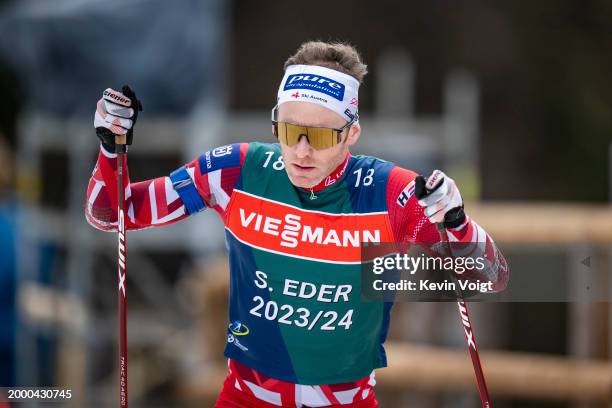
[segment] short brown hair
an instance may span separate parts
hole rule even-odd
[[[285,71],[289,65],[316,65],[336,70],[356,78],[361,84],[367,72],[367,65],[363,63],[361,57],[355,47],[347,43],[338,42],[309,41],[301,44],[296,53],[289,57],[284,65]]]

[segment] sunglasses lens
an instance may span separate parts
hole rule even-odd
[[[288,146],[293,146],[298,143],[301,135],[307,135],[306,128],[282,122],[278,122],[278,137],[280,142]]]
[[[312,147],[317,150],[320,150],[332,147],[336,144],[337,139],[335,135],[337,132],[332,129],[326,128],[309,128],[308,130],[309,142]]]
[[[320,128],[300,126],[282,122],[278,122],[277,128],[278,130],[278,138],[280,142],[290,147],[299,143],[301,136],[305,137],[311,146],[316,150],[320,150],[332,147],[337,144],[337,131],[329,128]]]

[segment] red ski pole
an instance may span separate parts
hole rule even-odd
[[[483,408],[492,408],[490,398],[485,379],[476,343],[473,329],[466,304],[460,289],[458,280],[455,274],[451,272],[451,278],[454,283],[459,313],[463,327],[472,363]],[[451,255],[451,248],[449,243],[447,233],[443,223],[436,224],[442,241],[446,244],[445,252]]]
[[[128,408],[128,387],[127,364],[127,310],[126,287],[126,254],[127,254],[125,230],[124,197],[125,190],[123,172],[126,149],[126,135],[115,136],[115,141],[117,157],[117,180],[118,202],[118,329],[119,369],[119,408]]]
[[[476,379],[477,385],[483,408],[492,408],[491,401],[485,379],[476,343],[473,329],[466,304],[460,289],[459,283],[455,273],[451,273],[451,278],[454,284],[460,318],[462,323]],[[416,177],[421,179],[416,184],[415,194],[418,199],[425,197],[437,189],[443,183],[443,178],[436,180],[431,180],[432,183],[427,182],[423,176]],[[452,257],[451,245],[449,243],[447,232],[443,222],[436,225],[441,240],[444,245],[444,252]],[[463,215],[463,208],[459,207],[450,211],[445,215],[445,219],[456,219]]]

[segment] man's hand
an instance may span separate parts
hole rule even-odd
[[[423,176],[418,176],[415,181],[415,194],[418,199],[418,203],[426,209],[424,211],[431,223],[444,223],[445,228],[453,228],[462,224],[465,220],[465,215],[463,211],[463,201],[454,180],[447,176],[441,170],[435,170],[426,180]]]
[[[98,101],[94,119],[94,126],[96,130],[96,134],[107,151],[115,152],[115,135],[127,135],[127,144],[131,145],[133,137],[133,128],[138,116],[138,112],[142,110],[142,105],[131,88],[125,84],[120,92],[107,88],[103,93],[102,98]]]

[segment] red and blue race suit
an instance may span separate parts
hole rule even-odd
[[[225,387],[255,400],[275,406],[310,406],[349,405],[373,399],[374,369],[386,366],[384,344],[389,326],[391,302],[361,302],[361,244],[371,242],[435,243],[440,240],[436,227],[430,223],[414,195],[415,173],[374,157],[350,155],[312,191],[293,186],[286,175],[279,144],[244,143],[224,146],[208,151],[166,177],[131,184],[126,168],[124,182],[128,230],[169,225],[211,207],[219,214],[225,226],[230,268],[230,299],[227,343],[225,353],[231,362]],[[88,188],[86,214],[89,223],[100,230],[113,231],[117,228],[116,157],[102,148]],[[477,253],[487,260],[487,267],[477,272],[482,280],[492,281],[494,290],[502,290],[508,282],[508,270],[505,259],[487,233],[468,216],[463,224],[447,231],[450,241],[465,243],[471,256]]]

